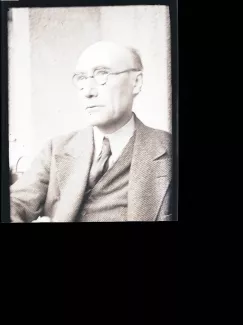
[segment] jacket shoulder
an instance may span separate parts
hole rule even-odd
[[[172,156],[172,134],[168,132],[163,130],[155,129],[149,127],[152,138],[153,137],[159,140],[161,146],[165,147],[166,150],[169,156]]]
[[[64,148],[64,146],[68,145],[78,134],[82,134],[83,132],[85,135],[85,130],[86,132],[87,128],[83,128],[85,129],[77,130],[73,131],[66,134],[59,135],[51,139],[53,152],[58,152]]]

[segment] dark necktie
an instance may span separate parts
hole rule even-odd
[[[101,152],[97,159],[93,162],[90,172],[89,183],[89,187],[92,188],[95,186],[95,185],[99,180],[105,173],[108,169],[109,163],[109,159],[111,155],[111,152],[109,139],[104,137],[103,139],[103,143]]]

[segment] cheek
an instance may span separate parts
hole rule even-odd
[[[132,86],[129,79],[125,76],[124,77],[124,78],[113,82],[113,83],[108,84],[105,86],[100,88],[98,93],[99,101],[106,105],[106,109],[104,113],[107,115],[115,117],[120,115],[120,113],[124,112],[130,104],[132,96]]]
[[[116,90],[113,94],[113,102],[118,112],[122,112],[126,110],[127,110],[131,100],[131,88],[129,85],[125,84],[118,88]]]
[[[111,88],[109,92],[109,101],[111,106],[114,111],[119,111],[125,109],[127,105],[129,102],[131,95],[131,88],[127,83],[125,84],[126,83],[122,84],[116,85]]]
[[[82,91],[79,91],[78,95],[78,99],[81,106],[82,107],[84,108],[87,103],[87,99]]]
[[[114,114],[118,105],[120,101],[120,91],[119,87],[111,86],[110,87],[102,88],[100,89],[99,94],[99,101],[105,105],[106,107],[105,113],[108,114]]]

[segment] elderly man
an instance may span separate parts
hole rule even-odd
[[[109,42],[98,42],[86,49],[79,58],[73,78],[74,83],[78,90],[90,123],[90,127],[62,136],[52,139],[33,162],[31,167],[16,183],[11,186],[11,222],[82,222],[135,221],[172,221],[171,202],[171,174],[172,158],[171,137],[168,133],[145,126],[132,111],[134,98],[140,91],[142,86],[143,70],[141,59],[135,49],[128,48]]]

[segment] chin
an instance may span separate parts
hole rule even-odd
[[[93,126],[102,127],[108,124],[109,124],[107,120],[107,119],[101,117],[97,115],[96,117],[95,114],[93,115],[89,115],[88,117],[89,123]]]

